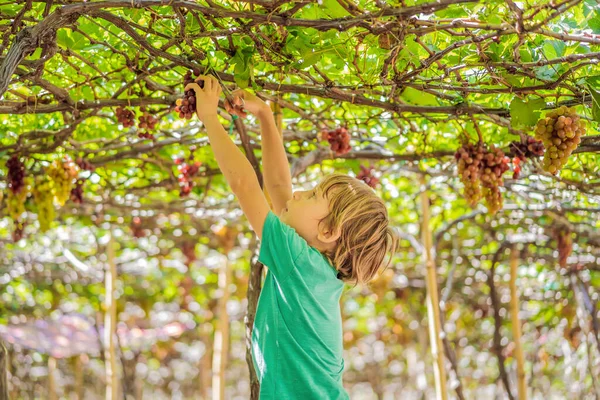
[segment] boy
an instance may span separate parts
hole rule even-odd
[[[261,385],[260,399],[336,400],[350,399],[342,384],[343,361],[342,323],[339,302],[344,282],[367,283],[376,275],[387,253],[396,249],[397,240],[388,224],[388,215],[384,204],[366,184],[354,178],[339,174],[329,175],[312,190],[292,192],[291,176],[284,148],[269,106],[251,93],[241,90],[233,92],[233,105],[226,102],[227,112],[245,117],[244,109],[257,117],[261,127],[264,181],[272,200],[274,211],[270,209],[250,163],[229,137],[217,118],[217,106],[222,89],[217,79],[211,76],[201,76],[204,88],[195,83],[188,84],[184,90],[192,89],[196,92],[197,115],[204,124],[218,164],[261,243],[259,259],[268,269],[258,305],[252,335],[252,352],[254,365]]]

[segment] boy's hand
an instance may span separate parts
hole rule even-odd
[[[231,95],[233,104],[228,100],[225,101],[225,107],[226,111],[233,115],[236,115],[243,118],[247,116],[246,110],[259,118],[270,113],[270,107],[262,100],[255,95],[243,89],[234,90]]]
[[[202,89],[198,83],[189,83],[185,88],[186,91],[191,89],[194,90],[196,98],[196,113],[199,119],[203,122],[205,122],[207,118],[217,114],[217,109],[220,95],[222,91],[221,85],[215,77],[209,75],[205,76],[201,75],[196,78],[196,82],[202,80],[204,84]]]

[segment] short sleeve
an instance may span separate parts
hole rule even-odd
[[[296,262],[303,252],[307,251],[310,247],[304,238],[303,238],[291,227],[283,222],[271,211],[269,211],[265,220],[262,232],[262,237],[259,255],[259,261],[268,267],[278,280],[282,280],[289,276],[295,267]]]

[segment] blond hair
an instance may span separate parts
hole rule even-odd
[[[366,284],[373,279],[384,262],[385,256],[389,251],[390,255],[386,268],[391,263],[393,254],[397,249],[398,237],[394,231],[389,225],[388,213],[384,203],[376,194],[374,190],[362,181],[347,175],[333,173],[326,177],[317,185],[329,203],[329,214],[318,222],[330,231],[340,231],[340,236],[335,247],[332,251],[323,253],[337,270],[339,278],[346,282]]]

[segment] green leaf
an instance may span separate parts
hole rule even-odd
[[[402,99],[411,104],[425,106],[437,106],[438,104],[437,98],[432,94],[417,90],[408,86],[403,92],[401,96]]]
[[[596,90],[591,86],[593,85],[588,85],[592,98],[592,115],[594,119],[596,122],[600,122],[600,92]]]
[[[540,98],[532,99],[526,102],[525,102],[515,96],[509,107],[511,118],[511,126],[516,128],[521,127],[531,127],[536,123],[540,115],[540,111],[537,111],[546,106],[544,99]]]
[[[74,42],[73,38],[71,36],[69,31],[65,29],[61,29],[57,31],[57,37],[56,35],[57,43],[58,45],[69,49],[69,48],[73,48]]]

